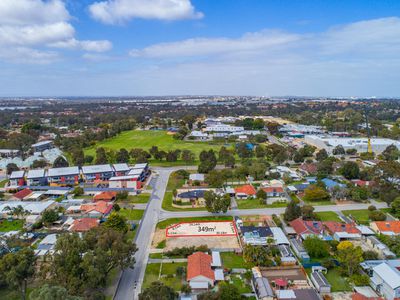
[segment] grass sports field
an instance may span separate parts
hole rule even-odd
[[[84,149],[85,155],[91,155],[95,156],[96,148],[103,147],[107,150],[118,150],[125,147],[128,151],[134,148],[140,148],[147,150],[154,146],[158,146],[160,150],[168,151],[177,149],[184,150],[190,150],[194,152],[197,160],[201,151],[212,149],[218,151],[223,144],[207,142],[194,142],[178,140],[173,139],[172,135],[168,135],[166,131],[154,131],[133,130],[122,133],[115,137],[102,141],[91,147]],[[164,161],[162,162],[155,161],[153,164],[171,164]],[[178,162],[174,164],[182,164],[182,162]]]

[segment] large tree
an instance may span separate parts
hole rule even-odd
[[[329,193],[323,188],[316,185],[311,185],[305,189],[304,194],[303,200],[308,202],[323,201],[328,201],[330,198]]]
[[[206,191],[204,195],[206,206],[207,211],[215,213],[222,212],[226,213],[230,205],[231,200],[229,196],[230,195],[224,194],[226,195],[221,195],[217,194],[212,191]]]
[[[304,246],[307,251],[312,258],[324,258],[328,256],[329,256],[329,247],[327,243],[321,239],[315,236],[308,236],[304,241]]]
[[[139,300],[174,300],[176,299],[178,295],[174,290],[174,289],[170,287],[163,284],[162,282],[156,281],[157,282],[152,282],[150,286],[143,291],[139,296]]]
[[[337,249],[337,257],[343,269],[346,273],[348,276],[352,276],[356,271],[359,267],[359,265],[363,260],[363,252],[360,246],[354,246],[352,242],[348,241],[343,241],[338,244]]]
[[[340,169],[340,173],[347,179],[352,180],[350,179],[355,179],[359,178],[360,173],[360,169],[357,163],[352,161],[346,161]]]
[[[128,226],[124,217],[116,212],[112,212],[108,217],[106,221],[104,222],[104,226],[111,228],[117,231],[126,232],[127,232],[128,228]]]
[[[300,217],[302,214],[300,206],[294,201],[292,201],[294,200],[290,201],[285,210],[284,216],[284,220],[288,222],[292,221]]]
[[[68,161],[62,156],[58,156],[53,163],[53,167],[55,168],[68,167],[69,165]]]
[[[34,275],[35,271],[35,260],[36,260],[33,249],[28,248],[23,248],[23,249],[14,253],[9,253],[2,257],[0,261],[0,268],[1,280],[4,280],[7,285],[12,288],[18,288],[21,295],[21,299],[26,299],[27,285],[28,280]]]
[[[48,284],[44,284],[43,286],[34,290],[30,293],[29,298],[31,300],[83,300],[83,298],[69,295],[67,289],[63,287],[59,286],[53,286]]]

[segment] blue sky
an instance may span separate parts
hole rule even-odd
[[[376,0],[340,0],[334,1],[310,0],[98,0],[0,0],[0,96],[113,96],[197,94],[252,95],[268,96],[277,95],[341,96],[400,96],[400,1]]]

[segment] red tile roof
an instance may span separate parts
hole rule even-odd
[[[79,219],[75,219],[73,223],[69,229],[72,231],[77,232],[84,232],[89,231],[89,230],[98,226],[99,226],[99,221],[98,219],[90,218],[83,218]]]
[[[111,201],[115,200],[116,196],[117,196],[117,192],[110,191],[106,191],[98,194],[93,197],[93,201],[97,202],[98,201]]]
[[[368,297],[363,295],[359,293],[354,293],[352,296],[352,300],[384,300],[384,298],[380,297]]]
[[[17,198],[21,200],[33,193],[30,189],[26,188],[27,189],[24,189],[14,194],[13,197]]]
[[[99,201],[93,203],[83,204],[81,205],[81,209],[84,213],[88,213],[94,211],[104,214],[108,214],[112,209],[113,208],[113,204],[109,204],[108,202],[104,201]]]
[[[283,193],[284,191],[283,187],[265,187],[261,189],[267,193]]]
[[[397,234],[400,234],[400,221],[376,221],[375,223],[377,227],[380,232],[393,232]]]
[[[189,258],[188,259],[187,266],[187,280],[189,281],[194,278],[198,276],[203,276],[212,280],[215,280],[215,275],[212,269],[211,270],[212,257],[209,255],[202,252],[197,252],[187,257]]]
[[[361,233],[360,230],[357,229],[355,223],[345,223],[330,221],[326,221],[328,222],[323,222],[324,225],[331,234],[333,234],[337,232],[346,232],[350,234],[354,234]]]
[[[301,217],[299,218],[294,220],[290,222],[290,226],[293,227],[293,228],[298,235],[307,234],[314,234],[318,235],[323,233],[323,226],[322,222],[318,221],[304,221]]]
[[[235,188],[235,192],[238,193],[249,195],[256,195],[256,190],[253,185],[247,184],[249,185],[245,185],[238,187]]]
[[[310,174],[314,174],[318,172],[317,164],[313,163],[306,163],[302,164],[299,168],[304,171],[305,171]]]

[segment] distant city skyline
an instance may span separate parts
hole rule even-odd
[[[276,96],[280,95],[346,97],[400,97],[400,1],[374,1],[352,0],[345,1],[235,0],[42,0],[1,0],[0,5],[0,97],[49,96],[150,96],[173,95],[233,95]]]

